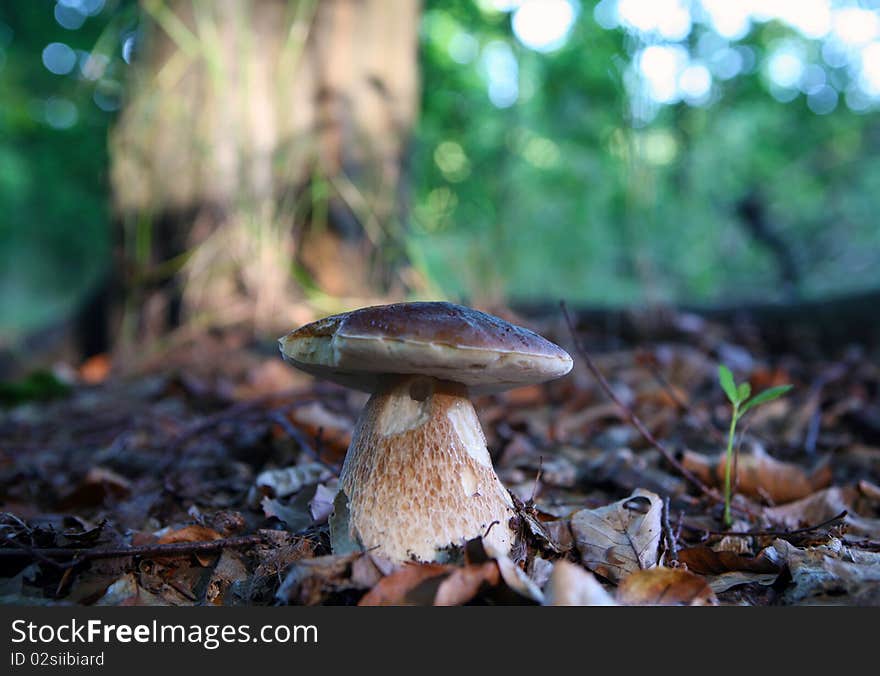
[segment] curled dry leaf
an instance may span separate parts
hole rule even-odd
[[[305,486],[327,480],[331,476],[331,472],[322,464],[315,462],[309,462],[293,466],[264,471],[257,476],[253,489],[249,492],[248,501],[253,506],[259,505],[261,496],[282,498],[295,494]]]
[[[687,566],[688,570],[706,577],[706,581],[714,592],[718,593],[739,585],[754,582],[765,585],[774,583],[783,569],[777,557],[767,555],[766,551],[762,551],[756,557],[746,556],[730,551],[717,551],[705,546],[695,546],[678,551],[678,561]]]
[[[704,578],[686,570],[676,568],[656,567],[648,570],[639,570],[627,577],[618,587],[617,598],[620,603],[627,605],[677,605],[694,606],[717,605],[717,600],[712,590]]]
[[[158,544],[186,543],[191,542],[204,542],[222,539],[222,536],[213,529],[195,524],[182,527],[182,528],[167,532],[159,538]],[[195,555],[201,566],[209,566],[217,557],[217,553],[203,553]],[[157,561],[165,560],[165,557],[156,557]],[[170,562],[174,559],[166,559]]]
[[[434,598],[434,606],[446,606],[461,605],[471,600],[485,587],[494,587],[499,584],[500,578],[499,567],[494,561],[488,561],[482,564],[470,565],[455,570],[440,583]]]
[[[858,550],[844,546],[839,540],[832,539],[829,544],[801,549],[782,539],[777,539],[771,548],[780,559],[787,564],[793,581],[785,590],[782,601],[786,603],[806,605],[877,605],[880,601],[880,553]]]
[[[601,508],[580,510],[572,516],[571,525],[577,547],[585,566],[613,582],[619,582],[635,571],[656,566],[661,532],[662,501],[656,494],[638,488],[630,497]]]
[[[545,604],[555,606],[607,606],[616,605],[614,600],[592,573],[575,564],[565,560],[559,560],[554,564],[548,583],[545,595]]]
[[[797,465],[777,460],[766,453],[759,446],[750,454],[740,454],[736,465],[736,491],[755,498],[768,498],[775,503],[785,503],[797,500],[829,485],[832,478],[830,466],[825,462],[810,473]],[[719,486],[723,485],[725,472],[726,457],[723,452],[714,461],[700,454],[686,450],[681,461],[683,466],[694,473],[707,483]]]
[[[427,563],[423,564],[407,563],[394,572],[383,578],[365,595],[360,600],[358,605],[365,606],[393,606],[416,605],[432,605],[441,582],[448,576],[453,567],[446,564]]]

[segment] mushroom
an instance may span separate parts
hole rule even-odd
[[[515,539],[509,523],[514,513],[512,499],[493,469],[486,441],[469,395],[500,391],[557,378],[571,371],[572,359],[563,349],[533,332],[482,312],[446,302],[414,302],[369,307],[317,320],[290,333],[278,341],[285,360],[312,375],[372,394],[357,421],[340,476],[340,487],[348,501],[349,533],[365,547],[392,561],[435,561],[447,547],[481,535],[487,550],[508,553]]]

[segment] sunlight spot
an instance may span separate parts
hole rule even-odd
[[[872,42],[863,49],[861,53],[861,71],[859,79],[859,85],[865,93],[872,97],[880,97],[880,42]]]
[[[747,35],[751,27],[750,10],[747,3],[728,0],[701,0],[702,7],[708,16],[711,24],[718,34],[730,40],[739,40]]]
[[[686,101],[693,105],[701,105],[708,101],[712,83],[712,77],[707,67],[698,63],[693,63],[685,68],[679,76],[678,83],[678,87]]]
[[[67,45],[63,43],[54,42],[49,44],[42,52],[42,60],[45,67],[54,74],[59,75],[64,75],[70,73],[77,63],[77,56],[73,49]]]
[[[679,96],[678,87],[678,76],[687,63],[688,57],[686,50],[679,45],[652,45],[642,50],[637,57],[638,68],[645,80],[649,96],[655,101],[661,103],[672,103],[678,100]]]
[[[805,68],[805,58],[802,45],[788,41],[783,43],[773,51],[767,62],[767,73],[771,81],[780,87],[787,88],[798,87]]]
[[[482,66],[488,81],[488,93],[490,101],[498,108],[510,107],[517,102],[519,93],[518,78],[518,64],[511,48],[506,42],[497,40],[491,42],[484,48],[482,56]]]
[[[573,25],[576,17],[576,7],[568,0],[526,0],[514,12],[512,18],[512,29],[518,40],[527,47],[536,51],[547,52],[557,49],[564,44]]]
[[[59,2],[54,9],[54,16],[57,23],[62,27],[69,30],[77,30],[83,25],[87,17],[85,12],[80,9],[77,5],[65,4]]]
[[[833,24],[834,35],[843,43],[850,46],[862,46],[874,40],[880,33],[880,19],[875,11],[853,7],[847,7],[835,10]]]

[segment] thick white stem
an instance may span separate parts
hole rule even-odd
[[[352,534],[368,549],[376,548],[377,554],[395,561],[415,560],[427,561],[436,560],[443,549],[482,535],[489,551],[508,553],[513,543],[513,534],[509,525],[513,510],[511,498],[494,471],[479,421],[463,386],[427,377],[400,378],[372,395],[360,417],[341,474],[341,487],[347,496]]]

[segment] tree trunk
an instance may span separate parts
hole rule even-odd
[[[133,69],[129,98],[111,137],[113,203],[123,231],[120,262],[128,304],[124,337],[139,343],[162,335],[185,319],[215,323],[249,321],[266,328],[279,319],[291,324],[288,305],[302,289],[315,287],[332,296],[356,297],[393,288],[401,259],[392,255],[403,223],[401,210],[402,162],[418,103],[417,38],[420,7],[418,0],[142,0],[145,29]]]

